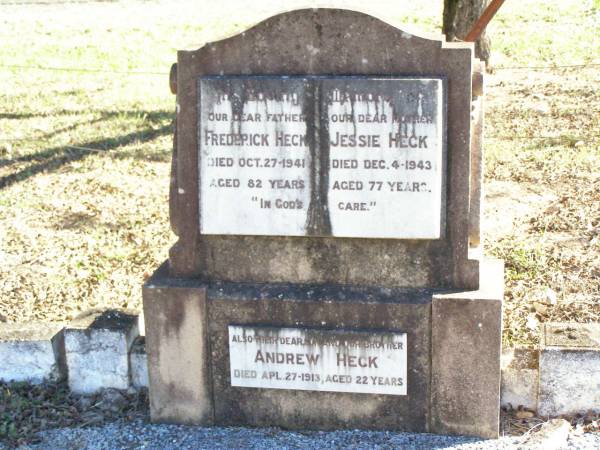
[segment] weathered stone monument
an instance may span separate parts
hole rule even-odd
[[[470,44],[416,37],[365,14],[345,10],[313,9],[277,15],[240,34],[193,51],[180,51],[171,82],[178,99],[170,198],[171,225],[178,238],[167,261],[143,287],[152,420],[186,423],[320,429],[347,428],[389,429],[495,437],[498,433],[503,269],[500,261],[483,260],[479,243],[482,149],[481,69]]]

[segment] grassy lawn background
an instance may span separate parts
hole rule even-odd
[[[232,34],[271,14],[307,2],[253,2],[251,9],[247,2],[225,0],[200,6],[197,2],[137,2],[0,5],[0,261],[0,321],[67,320],[89,307],[124,307],[141,309],[141,283],[165,258],[175,238],[169,230],[167,196],[175,98],[169,93],[167,73],[178,49],[199,47],[202,42]],[[488,193],[485,227],[487,252],[507,261],[507,286],[504,339],[506,343],[536,343],[538,323],[548,320],[600,321],[600,38],[600,14],[598,2],[553,0],[543,3],[528,0],[506,3],[490,27],[496,71],[487,78],[486,130],[486,189]],[[368,10],[404,29],[440,33],[441,8],[431,8],[431,2],[373,1]],[[24,69],[16,66],[92,69],[98,72]],[[587,67],[524,70],[522,66],[541,67],[583,65]],[[365,10],[364,2],[335,2]]]

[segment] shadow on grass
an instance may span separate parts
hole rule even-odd
[[[124,115],[128,116],[135,115],[144,115],[144,114],[152,120],[158,120],[167,117],[172,117],[172,112],[164,110],[153,111],[137,110],[117,110],[83,109],[79,110],[62,109],[57,110],[38,112],[12,113],[0,112],[0,119],[19,120],[34,118],[52,117],[69,115],[92,114],[100,114],[102,118],[110,118],[115,116]]]
[[[85,122],[77,122],[73,124],[60,128],[54,129],[52,132],[44,133],[34,140],[41,141],[50,139],[53,137],[66,132],[71,131],[83,125],[89,125],[106,120],[102,117],[101,117]],[[0,167],[10,164],[0,160]],[[16,158],[12,161],[18,162],[24,160],[21,158]]]
[[[0,119],[27,119],[37,117],[39,117],[48,116],[44,114],[26,113],[0,113]]]
[[[155,128],[151,125],[173,118],[173,112],[163,110],[149,112],[141,111],[105,111],[100,119],[84,124],[94,123],[120,115],[143,115],[149,124],[146,128],[136,130],[128,134],[69,145],[54,147],[35,153],[19,157],[6,162],[0,160],[0,167],[17,163],[36,162],[14,173],[0,177],[0,190],[14,184],[28,179],[42,172],[54,171],[71,162],[81,160],[92,154],[101,154],[117,148],[135,143],[143,144],[162,136],[172,134],[173,128],[171,123]],[[136,152],[127,152],[127,157],[138,157],[146,155],[140,155]],[[148,155],[154,160],[163,160],[164,155]]]

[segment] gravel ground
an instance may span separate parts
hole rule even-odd
[[[92,449],[97,450],[120,449],[178,449],[320,449],[324,448],[363,449],[470,449],[509,449],[522,448],[522,437],[504,437],[498,440],[483,440],[476,438],[454,437],[426,434],[353,431],[325,432],[292,432],[271,428],[256,429],[240,428],[206,428],[169,425],[150,425],[141,420],[130,422],[115,422],[101,427],[79,428],[64,428],[40,433],[41,442],[22,449]],[[567,449],[600,449],[600,433],[588,433],[580,436],[570,438]]]

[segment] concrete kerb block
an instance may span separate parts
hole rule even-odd
[[[145,336],[138,336],[135,340],[131,349],[130,354],[131,383],[133,387],[137,389],[144,388],[148,388],[149,383],[148,380],[148,376],[147,355],[145,349]]]
[[[29,382],[35,384],[63,379],[66,375],[63,350],[63,335],[61,331],[64,325],[60,323],[0,323],[0,381]]]
[[[64,330],[64,338],[65,358],[68,368],[69,386],[72,392],[79,394],[92,394],[106,388],[127,389],[130,385],[130,370],[129,353],[134,341],[139,335],[137,314],[131,312],[118,310],[108,310],[104,311],[92,310],[82,314],[72,321]]]
[[[539,414],[545,416],[556,416],[564,414],[571,414],[584,413],[590,410],[600,413],[600,324],[553,323],[549,323],[544,326],[540,352],[539,373]]]
[[[502,375],[501,380],[501,406],[512,408],[516,408],[520,406],[536,411],[538,407],[538,380],[539,374],[538,370],[539,358],[539,353],[538,349],[528,348],[510,348],[503,351],[501,359]]]

